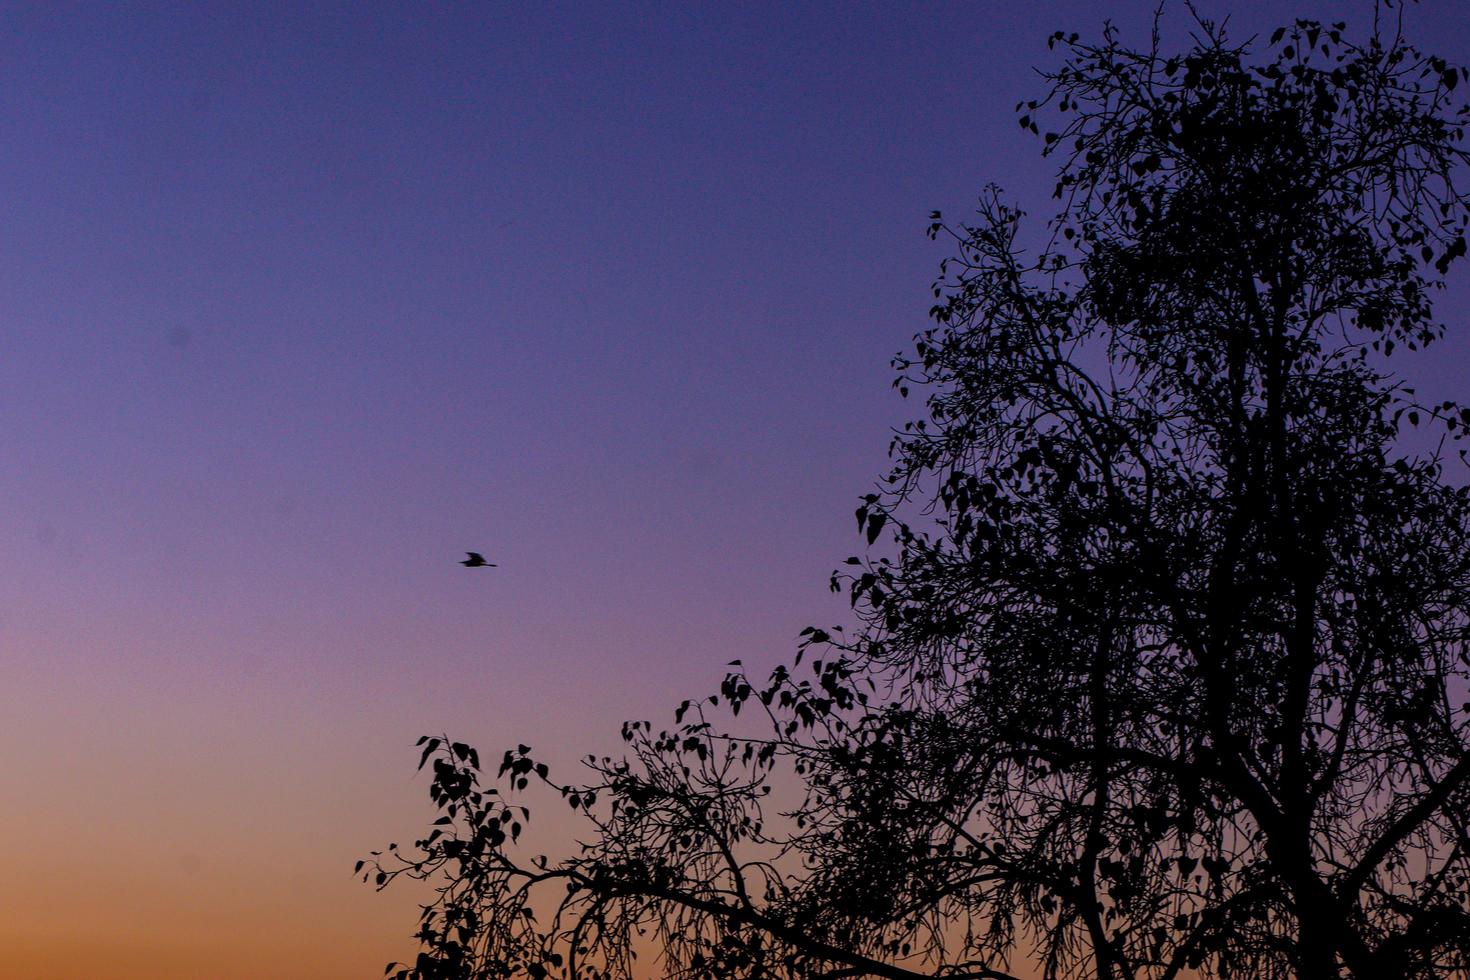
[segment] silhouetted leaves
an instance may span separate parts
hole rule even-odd
[[[1439,978],[1470,970],[1470,704],[1470,490],[1445,478],[1441,456],[1398,445],[1401,422],[1464,434],[1470,409],[1421,398],[1389,372],[1390,355],[1440,338],[1431,300],[1466,249],[1464,109],[1450,100],[1465,72],[1388,36],[1353,43],[1342,25],[1299,20],[1272,34],[1262,63],[1206,22],[1187,51],[1127,48],[1108,29],[1097,44],[1058,31],[1049,94],[1018,106],[1021,125],[1059,165],[1048,245],[1031,247],[1019,212],[988,188],[971,224],[949,225],[936,210],[928,232],[953,244],[934,287],[933,322],[895,362],[899,392],[926,391],[926,412],[892,440],[892,469],[854,512],[859,534],[882,555],[850,559],[831,579],[863,620],[861,632],[806,628],[792,664],[759,679],[733,661],[716,695],[680,703],[670,728],[626,722],[621,756],[587,757],[581,781],[558,785],[525,744],[504,753],[496,776],[512,795],[543,781],[587,822],[582,850],[557,862],[516,849],[530,811],[480,786],[479,756],[466,743],[421,739],[439,817],[412,857],[391,847],[356,869],[381,887],[398,875],[436,879],[439,897],[422,912],[419,959],[397,977],[635,977],[639,946],[657,944],[668,977],[1004,976],[1027,955],[1046,976],[1173,980],[1187,971],[1232,978]]]

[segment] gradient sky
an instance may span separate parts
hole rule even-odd
[[[615,748],[622,719],[665,716],[681,697],[713,691],[732,657],[758,667],[789,657],[801,626],[840,620],[846,603],[825,591],[828,571],[859,546],[850,511],[883,466],[888,428],[914,411],[889,391],[888,358],[925,324],[929,283],[944,250],[922,234],[931,208],[960,216],[992,180],[1044,213],[1050,171],[1013,121],[1054,28],[1096,33],[1105,9],[1141,41],[1153,3],[978,2],[942,4],[8,4],[0,14],[0,541],[0,978],[360,978],[412,953],[413,892],[374,893],[349,873],[367,850],[421,833],[430,815],[413,740],[444,730],[489,754],[522,740],[558,759]],[[1206,14],[1234,13],[1237,37],[1297,14],[1368,22],[1369,3],[1204,3]],[[1462,4],[1429,0],[1411,11],[1411,33],[1451,60],[1470,61]],[[1430,365],[1445,395],[1465,397],[1463,340]],[[473,548],[503,567],[471,572],[454,563]]]

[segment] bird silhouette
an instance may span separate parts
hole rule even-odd
[[[493,563],[487,562],[481,554],[474,552],[466,552],[468,557],[464,560],[458,562],[467,567],[498,567]]]

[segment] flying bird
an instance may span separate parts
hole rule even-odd
[[[493,563],[487,562],[481,554],[474,552],[466,552],[468,557],[458,563],[468,567],[498,567]]]

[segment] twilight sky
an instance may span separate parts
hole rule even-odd
[[[385,961],[411,956],[414,892],[375,894],[349,874],[367,850],[420,833],[430,815],[412,741],[443,730],[492,754],[521,740],[558,759],[614,749],[623,718],[664,716],[682,697],[714,691],[728,659],[759,666],[789,657],[801,626],[841,620],[846,603],[825,591],[828,571],[859,546],[850,511],[882,468],[888,429],[915,411],[890,392],[887,359],[924,325],[931,277],[945,251],[922,234],[931,208],[959,217],[993,180],[1044,216],[1051,171],[1014,122],[1013,104],[1034,95],[1052,28],[1096,33],[1105,8],[1140,42],[1154,3],[984,2],[927,4],[9,4],[0,15],[0,544],[0,978],[326,979],[379,976]],[[1368,23],[1370,3],[1203,3],[1206,14],[1233,12],[1237,38],[1297,14]],[[1470,38],[1459,2],[1428,0],[1410,11],[1410,34],[1453,61],[1470,61]],[[1427,363],[1445,397],[1463,396],[1464,339]],[[454,562],[476,549],[503,567],[468,571]],[[556,838],[559,818],[534,820],[531,831]]]

